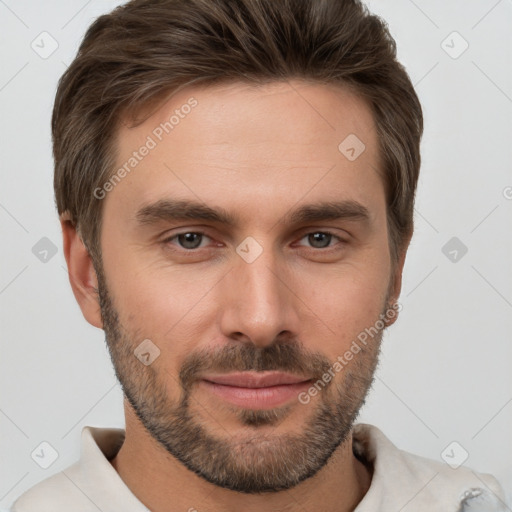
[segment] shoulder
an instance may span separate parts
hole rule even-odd
[[[74,511],[81,512],[97,511],[97,507],[88,500],[86,496],[74,482],[77,477],[78,465],[74,464],[68,468],[56,474],[41,481],[28,490],[21,496],[17,499],[11,509],[11,512],[56,512],[68,510],[71,503]]]
[[[137,501],[123,482],[109,461],[117,452],[124,438],[124,430],[111,428],[83,427],[81,437],[81,455],[79,460],[72,465],[38,483],[29,489],[17,499],[11,508],[11,512],[56,512],[73,510],[73,512],[97,512],[104,503],[130,504],[132,510],[137,509]],[[125,510],[129,509],[128,505]]]
[[[504,492],[497,480],[491,475],[477,472],[470,468],[463,466],[453,467],[444,462],[431,459],[407,452],[396,447],[377,427],[366,424],[358,424],[354,427],[353,438],[354,453],[372,463],[374,472],[371,487],[360,505],[383,503],[387,505],[378,510],[391,510],[396,507],[404,512],[411,511],[418,512],[422,511],[487,512],[498,512],[506,509]],[[367,508],[361,508],[361,512],[365,512]]]

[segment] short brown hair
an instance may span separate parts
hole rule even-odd
[[[318,83],[347,85],[366,100],[372,111],[377,128],[386,196],[391,255],[394,262],[412,233],[414,199],[420,164],[420,141],[423,130],[422,108],[404,67],[396,59],[396,44],[383,20],[373,14],[358,0],[135,0],[117,8],[109,14],[101,16],[89,27],[76,57],[59,82],[52,118],[53,149],[55,164],[54,186],[58,213],[67,212],[93,258],[101,259],[100,242],[102,202],[92,192],[107,181],[114,172],[117,127],[123,115],[135,120],[137,114],[163,96],[190,85],[205,85],[223,81],[243,81],[257,84],[293,79],[302,79]]]

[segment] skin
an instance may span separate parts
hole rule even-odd
[[[381,334],[375,338],[306,405],[294,399],[285,406],[263,411],[229,405],[200,384],[204,369],[245,370],[256,360],[267,369],[278,369],[318,376],[344,352],[364,329],[373,326],[387,307],[399,297],[406,245],[395,266],[390,258],[384,185],[378,170],[380,166],[375,122],[366,103],[345,88],[293,81],[255,86],[239,83],[183,89],[136,128],[123,123],[118,132],[118,166],[122,166],[155,129],[193,96],[199,103],[104,198],[101,238],[102,264],[95,265],[66,215],[61,216],[65,252],[73,291],[88,323],[105,330],[115,369],[125,393],[126,439],[112,465],[139,500],[154,512],[195,509],[199,511],[322,510],[328,512],[353,511],[370,487],[372,471],[353,455],[350,430],[370,386],[378,359]],[[232,481],[216,482],[214,475],[196,474],[165,443],[177,443],[187,454],[191,446],[201,446],[199,437],[191,444],[190,425],[198,425],[219,450],[227,447]],[[211,220],[167,219],[143,223],[137,222],[137,211],[162,199],[190,200],[227,211],[238,219],[234,227]],[[367,219],[345,218],[291,223],[287,215],[300,206],[326,202],[351,201],[366,207]],[[355,134],[367,147],[355,161],[349,161],[337,148],[348,134]],[[146,367],[132,353],[147,338],[161,351],[159,357]],[[297,460],[293,472],[287,472],[285,461],[300,451],[312,456],[328,455],[313,468],[303,468]],[[249,264],[235,250],[249,236],[260,245],[262,253]],[[176,234],[204,232],[199,249],[183,249]],[[192,463],[205,469],[209,458],[199,448]],[[322,430],[319,420],[323,411],[331,411],[332,427]],[[328,246],[319,248],[308,234],[331,232],[334,237],[319,236]],[[264,474],[270,477],[264,493],[251,488]],[[286,345],[295,359],[277,356],[276,345]],[[180,437],[176,428],[186,415],[187,433]],[[272,478],[279,479],[283,487],[272,489]],[[310,473],[300,481],[300,471],[308,469]],[[184,368],[188,370],[186,387],[182,379]],[[305,428],[313,426],[318,429],[308,434]],[[327,447],[326,439],[340,444]],[[236,481],[237,472],[248,477]]]

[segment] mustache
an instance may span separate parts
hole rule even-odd
[[[280,371],[303,375],[308,379],[320,380],[331,366],[330,361],[320,353],[306,350],[301,342],[287,340],[273,343],[264,347],[258,347],[251,343],[239,343],[223,347],[217,350],[202,349],[186,358],[180,370],[179,379],[182,387],[186,390],[196,381],[201,379],[204,373],[220,373],[248,371]]]

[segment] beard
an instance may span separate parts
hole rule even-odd
[[[235,407],[231,409],[238,422],[246,427],[242,434],[235,434],[206,414],[211,424],[200,417],[205,408],[193,396],[194,387],[206,372],[253,371],[275,370],[311,376],[313,385],[332,367],[332,362],[320,353],[308,351],[297,339],[274,339],[273,343],[262,348],[246,342],[226,345],[219,350],[199,350],[184,358],[178,376],[171,375],[164,366],[156,364],[145,366],[135,357],[134,350],[143,338],[136,332],[127,332],[120,323],[118,313],[109,294],[101,268],[97,268],[99,298],[106,341],[115,371],[126,399],[143,426],[156,442],[169,454],[193,472],[214,485],[239,492],[250,494],[287,490],[318,473],[326,464],[337,448],[348,439],[374,379],[374,375],[378,362],[383,329],[378,332],[342,370],[339,375],[326,383],[324,378],[316,399],[306,404],[293,402],[281,407],[268,410],[257,410]],[[303,417],[308,417],[299,433],[280,433],[276,431],[281,421],[296,407],[305,407]],[[166,383],[174,378],[181,397],[176,401],[169,396]]]

